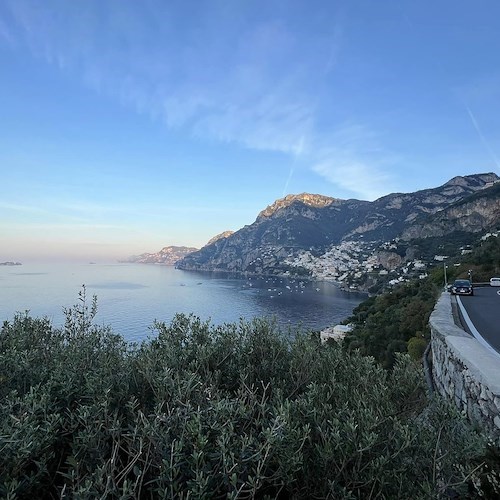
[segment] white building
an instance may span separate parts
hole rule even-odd
[[[328,339],[333,339],[337,341],[341,340],[345,337],[347,333],[351,332],[353,328],[351,325],[335,325],[337,326],[327,328],[320,332],[321,343],[325,343]]]

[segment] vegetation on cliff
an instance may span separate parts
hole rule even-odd
[[[55,329],[47,319],[35,319],[23,313],[3,325],[0,336],[0,497],[5,498],[328,498],[431,498],[480,494],[483,467],[478,458],[485,448],[484,439],[473,431],[460,415],[440,401],[427,399],[420,368],[405,356],[396,356],[391,372],[383,369],[372,359],[334,345],[322,346],[317,338],[297,332],[291,337],[277,330],[274,324],[259,320],[215,327],[192,316],[177,315],[170,325],[155,324],[156,337],[133,347],[107,328],[93,325],[96,303],[87,308],[84,290],[78,305],[67,311],[65,328]]]
[[[500,276],[500,237],[493,237],[493,236],[480,243],[472,253],[467,255],[462,259],[460,267],[456,270],[456,274],[460,277],[465,277],[465,272],[471,271],[474,282],[487,282],[491,277]]]
[[[500,275],[500,238],[492,236],[484,240],[472,242],[474,245],[467,254],[451,256],[444,262],[435,266],[427,278],[411,280],[376,296],[372,296],[357,307],[347,321],[353,325],[355,329],[345,338],[345,344],[349,350],[359,349],[362,354],[372,356],[386,368],[392,367],[398,352],[410,353],[414,360],[420,359],[430,336],[428,321],[437,299],[445,284],[444,266],[446,266],[448,284],[459,278],[468,278],[470,272],[474,282],[488,282],[491,277]],[[460,247],[456,241],[452,244],[447,240],[439,242],[435,239],[420,240],[420,243],[430,243],[431,252],[437,252],[445,247],[456,252]]]
[[[396,359],[396,353],[407,352],[410,340],[413,347],[412,353],[420,359],[430,334],[428,323],[429,317],[435,305],[439,290],[431,278],[420,280],[414,280],[400,285],[388,292],[370,298],[359,305],[348,320],[355,328],[344,341],[349,350],[359,349],[362,354],[372,356],[386,368],[392,367]],[[420,350],[415,351],[415,345],[423,346]]]

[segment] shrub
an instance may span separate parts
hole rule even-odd
[[[408,341],[419,331],[424,338],[430,338],[428,322],[436,301],[438,290],[429,278],[421,280],[416,280],[400,285],[393,290],[369,299],[358,306],[354,311],[349,321],[354,325],[354,330],[345,338],[345,344],[348,349],[359,349],[362,354],[371,355],[386,368],[392,368],[398,352],[407,352]]]
[[[420,361],[422,358],[425,350],[427,346],[427,343],[424,338],[415,336],[410,338],[408,342],[407,348],[409,356],[416,361]]]
[[[94,326],[83,295],[81,302],[68,312],[65,329],[54,329],[48,321],[18,314],[11,323],[4,323],[0,336],[0,497],[11,498],[188,498],[371,498],[427,498],[448,494],[451,487],[457,496],[467,491],[469,478],[486,443],[460,416],[441,402],[427,400],[421,370],[405,355],[396,355],[392,372],[386,371],[372,359],[334,345],[322,346],[317,337],[297,332],[291,338],[263,319],[215,327],[193,316],[177,315],[170,324],[156,323],[157,338],[132,347],[108,329]]]

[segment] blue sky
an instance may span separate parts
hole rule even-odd
[[[500,171],[500,3],[496,0],[469,1],[347,0],[272,1],[56,0],[1,0],[0,13],[0,261],[57,258],[88,260],[120,258],[169,245],[202,246],[214,234],[252,223],[260,210],[288,193],[313,192],[340,198],[374,199],[391,192],[406,192],[439,185],[456,175]]]

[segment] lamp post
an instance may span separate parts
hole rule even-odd
[[[446,272],[447,267],[445,262],[443,262],[444,273],[445,289],[446,291],[448,287],[447,276],[447,270]]]

